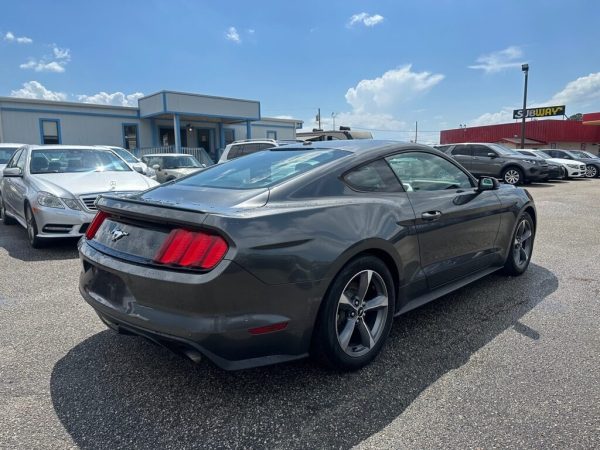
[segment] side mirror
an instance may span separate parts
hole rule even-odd
[[[135,165],[131,167],[133,168],[133,170],[141,174],[145,173],[144,172],[142,167]]]
[[[5,168],[3,171],[3,176],[6,177],[22,177],[23,175],[22,171],[20,168],[16,167],[13,167],[9,168]]]
[[[477,191],[479,192],[498,189],[499,187],[499,183],[497,179],[496,178],[488,177],[483,177],[478,180],[478,184]]]
[[[491,158],[495,158],[497,157],[496,153],[490,152],[486,154],[488,155],[487,156]]]
[[[158,164],[154,164],[152,167],[154,170],[159,171],[161,170],[160,165]]]

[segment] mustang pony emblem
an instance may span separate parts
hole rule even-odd
[[[111,191],[116,189],[117,183],[117,182],[113,180],[109,182],[110,189]]]
[[[128,232],[125,232],[119,229],[114,229],[111,233],[111,238],[113,242],[115,242],[126,236],[130,235],[129,234]]]

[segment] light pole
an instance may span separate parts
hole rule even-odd
[[[332,131],[335,131],[335,118],[337,114],[334,112],[332,112],[331,115],[333,124],[332,125]]]
[[[525,149],[525,124],[527,112],[527,96],[528,78],[529,64],[522,64],[522,70],[525,74],[524,89],[523,106],[523,110],[521,128],[521,149]]]

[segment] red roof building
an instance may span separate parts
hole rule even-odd
[[[550,148],[587,150],[595,154],[600,153],[600,113],[583,114],[583,121],[567,120],[534,120],[526,122],[525,140],[527,148]],[[521,122],[444,130],[440,134],[440,144],[448,144],[464,142],[481,142],[498,143],[513,148],[520,147]]]

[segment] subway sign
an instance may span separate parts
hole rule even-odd
[[[565,115],[566,109],[565,105],[559,105],[557,106],[553,106],[534,108],[530,108],[526,110],[526,114],[525,118],[537,118],[553,116],[560,116]],[[513,110],[513,119],[523,119],[523,109],[519,109],[517,110]]]

